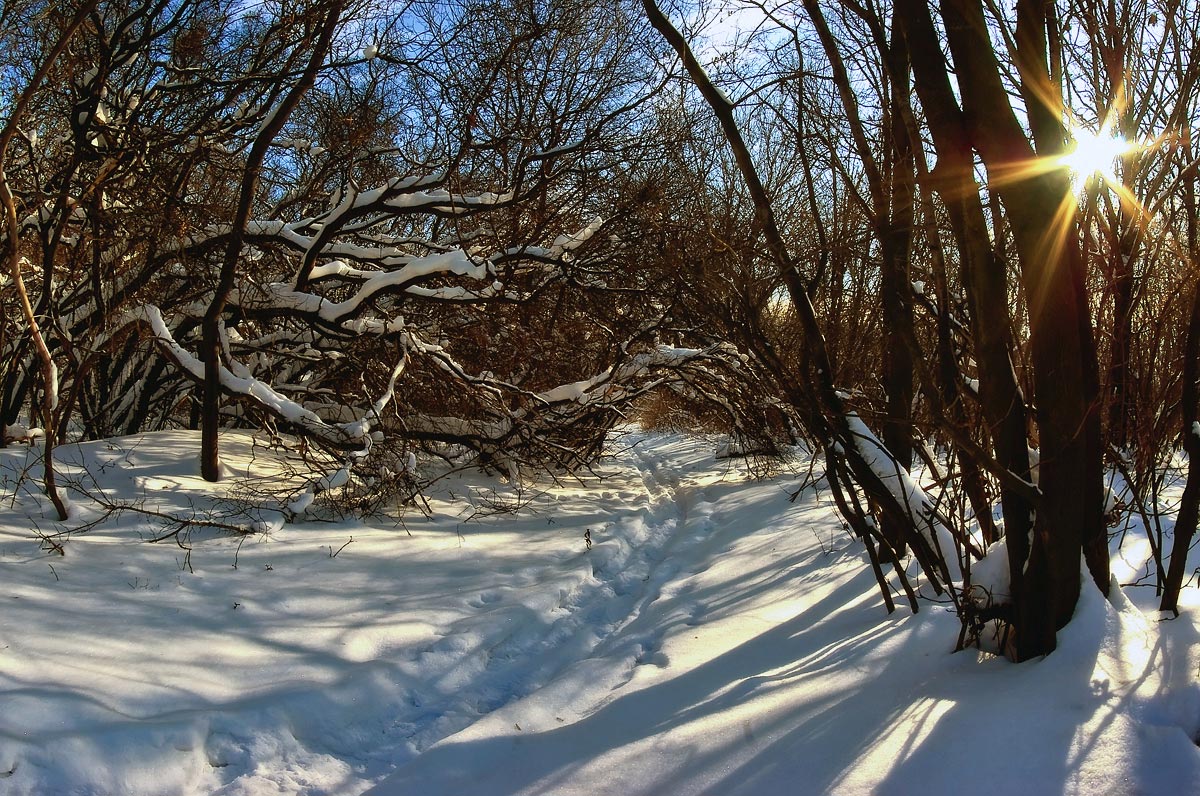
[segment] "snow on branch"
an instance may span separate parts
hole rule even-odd
[[[300,291],[293,283],[271,282],[258,291],[236,290],[231,296],[231,304],[248,311],[276,312],[313,318],[351,333],[384,335],[397,333],[404,329],[403,319],[384,320],[369,318],[353,321],[384,295],[403,295],[412,298],[452,302],[481,301],[505,295],[518,299],[525,294],[505,293],[506,286],[496,279],[497,263],[502,261],[511,268],[515,260],[529,265],[544,278],[537,284],[563,276],[562,265],[601,228],[603,220],[595,219],[578,232],[559,236],[550,247],[526,247],[487,256],[455,247],[420,255],[402,253],[400,249],[339,244],[325,247],[329,252],[352,253],[357,260],[372,260],[381,270],[360,268],[338,259],[314,266],[309,272],[306,282],[312,288]],[[340,287],[348,283],[357,283],[353,293],[337,301],[326,298],[313,290],[324,281]],[[458,284],[426,284],[437,278],[459,278],[482,284],[477,287]],[[284,240],[291,240],[296,234],[286,225],[275,230]]]
[[[413,254],[397,246],[401,239],[373,246],[364,246],[343,242],[334,243],[333,238],[340,233],[361,231],[367,227],[383,226],[396,218],[424,213],[440,216],[459,216],[480,210],[495,209],[515,200],[514,194],[493,192],[459,193],[432,187],[444,181],[446,175],[396,177],[372,189],[359,190],[352,188],[335,193],[332,198],[333,206],[323,213],[292,221],[276,219],[250,219],[245,226],[247,240],[257,245],[275,241],[311,256],[327,256],[400,265],[411,259]],[[224,240],[233,230],[228,224],[212,224],[163,247],[164,253],[179,254]],[[293,285],[303,281],[298,272],[293,279]]]
[[[294,426],[307,436],[336,448],[368,448],[374,440],[373,433],[385,407],[394,398],[396,382],[408,362],[405,355],[393,370],[385,393],[360,417],[354,421],[334,424],[327,422],[315,412],[282,394],[269,384],[249,374],[248,370],[240,368],[244,375],[237,375],[223,364],[220,370],[221,387],[228,394],[250,398],[258,405],[280,419]],[[204,377],[204,363],[177,342],[158,308],[152,305],[143,305],[127,314],[121,326],[138,323],[148,326],[155,341],[186,375],[201,383]]]
[[[297,290],[284,283],[271,283],[266,286],[267,296],[262,302],[279,309],[287,309],[317,317],[331,324],[344,324],[347,319],[359,314],[366,304],[385,292],[401,292],[412,286],[415,282],[435,276],[458,276],[481,280],[488,278],[488,265],[473,260],[462,250],[456,250],[411,258],[401,267],[394,270],[368,271],[349,266],[342,261],[335,261],[315,269],[309,279],[316,281],[334,277],[362,280],[354,294],[344,300],[335,302],[310,292]],[[355,331],[382,333],[397,331],[404,326],[400,323],[376,323]],[[475,294],[480,297],[488,297],[497,293],[491,284]]]
[[[548,405],[554,404],[573,403],[583,405],[617,401],[627,398],[633,381],[638,377],[649,375],[653,371],[668,369],[680,369],[727,355],[730,347],[723,345],[714,346],[707,349],[688,349],[659,345],[652,349],[635,355],[628,362],[608,368],[591,378],[561,385],[535,395],[536,400]]]
[[[863,462],[906,512],[914,528],[920,532],[930,546],[945,562],[957,562],[957,558],[948,554],[955,549],[955,537],[948,524],[938,515],[935,503],[904,467],[899,464],[884,444],[868,427],[855,412],[846,411],[845,418],[855,450]]]

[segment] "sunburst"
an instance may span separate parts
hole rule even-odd
[[[1121,181],[1116,169],[1121,158],[1134,150],[1135,144],[1125,139],[1106,125],[1098,131],[1093,131],[1081,126],[1073,127],[1070,132],[1073,140],[1069,152],[1058,157],[1058,165],[1068,168],[1077,187],[1087,183],[1091,178],[1098,176],[1111,187],[1120,187]]]

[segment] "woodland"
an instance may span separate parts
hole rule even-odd
[[[60,446],[169,429],[199,429],[202,477],[219,482],[225,435],[252,428],[307,457],[314,470],[307,487],[283,500],[289,519],[330,504],[363,515],[421,503],[431,465],[480,468],[515,482],[542,473],[565,479],[595,467],[613,430],[627,425],[728,434],[731,449],[765,472],[797,445],[812,452],[845,526],[862,544],[885,610],[923,610],[921,594],[948,602],[961,622],[960,648],[993,636],[996,650],[1018,662],[1052,653],[1084,594],[1111,592],[1109,541],[1124,518],[1136,517],[1152,549],[1151,576],[1161,610],[1176,613],[1200,506],[1200,214],[1197,210],[1200,12],[1192,0],[941,0],[800,0],[690,5],[621,0],[5,0],[0,11],[0,240],[0,417],[6,447],[34,445],[43,463],[39,487],[65,522],[72,502],[55,477]],[[972,564],[1001,549],[1008,566],[1003,591],[972,579]],[[1167,466],[1183,457],[1187,484],[1168,512],[1161,497]]]

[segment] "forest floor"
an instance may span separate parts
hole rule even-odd
[[[805,477],[806,461],[773,478],[751,478],[740,461],[715,459],[713,440],[628,432],[591,476],[521,491],[478,473],[443,478],[429,494],[429,516],[283,523],[261,510],[261,532],[241,537],[190,527],[179,540],[144,543],[168,528],[148,511],[203,518],[226,506],[197,475],[198,435],[171,432],[61,448],[66,479],[93,496],[74,495],[74,519],[55,524],[47,501],[36,494],[36,449],[9,447],[0,459],[0,794],[374,794],[392,796],[516,794],[973,794],[1200,794],[1200,588],[1185,589],[1182,619],[1161,621],[1146,565],[1150,547],[1139,528],[1114,541],[1114,576],[1125,585],[1108,600],[1088,587],[1054,654],[1019,666],[977,650],[953,653],[960,626],[948,604],[923,598],[920,612],[886,614],[861,546],[842,529],[827,491],[818,484],[789,499]],[[276,483],[271,457],[239,435],[225,436],[225,459],[243,489]],[[94,498],[142,509],[102,518]]]

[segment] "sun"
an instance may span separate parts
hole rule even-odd
[[[1082,127],[1076,127],[1071,130],[1073,144],[1069,152],[1059,157],[1059,163],[1069,169],[1076,181],[1083,184],[1094,175],[1098,175],[1111,185],[1120,185],[1120,179],[1116,172],[1116,164],[1122,156],[1133,150],[1134,145],[1109,129],[1105,129],[1095,132]]]

